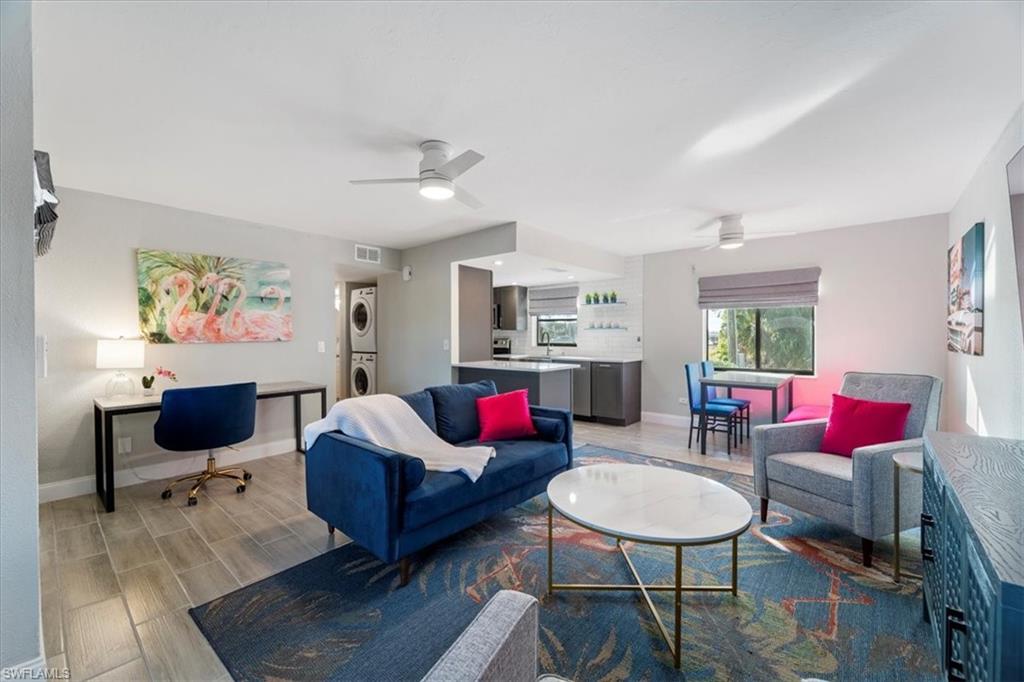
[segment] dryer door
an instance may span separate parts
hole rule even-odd
[[[372,310],[367,301],[361,297],[355,299],[352,304],[350,311],[350,322],[353,336],[363,337],[372,329],[373,321],[372,317],[373,315]]]
[[[360,362],[353,365],[351,377],[351,383],[352,395],[357,397],[368,395],[372,390],[370,374],[366,365]]]

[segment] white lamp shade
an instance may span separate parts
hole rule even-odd
[[[108,340],[102,339],[97,341],[96,362],[96,369],[136,369],[144,367],[144,354],[145,342],[140,339],[126,339]]]

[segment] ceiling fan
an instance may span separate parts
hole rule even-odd
[[[733,249],[742,247],[746,239],[755,239],[772,237],[793,236],[797,232],[759,232],[745,237],[745,229],[742,223],[742,214],[727,214],[709,219],[696,228],[695,232],[704,232],[718,223],[718,235],[717,242],[706,247],[702,250],[709,250],[714,248]]]
[[[470,193],[456,185],[453,181],[485,158],[475,150],[468,150],[452,159],[452,147],[449,143],[438,140],[426,140],[419,145],[423,157],[419,165],[419,177],[350,180],[350,184],[359,185],[386,184],[418,184],[420,195],[433,200],[445,200],[453,198],[474,209],[479,209],[484,205]]]

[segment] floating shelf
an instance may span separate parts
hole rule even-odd
[[[628,331],[629,329],[628,327],[606,328],[594,328],[586,327],[581,330],[584,331],[598,331],[605,332],[624,331]]]
[[[613,303],[589,303],[591,304],[584,303],[581,307],[603,307],[620,306],[624,306],[628,303],[624,301],[618,301]]]

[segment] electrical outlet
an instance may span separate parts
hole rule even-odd
[[[324,353],[326,352],[326,348],[325,341],[318,341],[317,344],[317,349],[318,353]]]
[[[131,453],[132,449],[132,437],[118,437],[118,453],[123,455],[127,455]]]
[[[688,402],[686,398],[680,397],[678,400],[679,404],[687,404]]]

